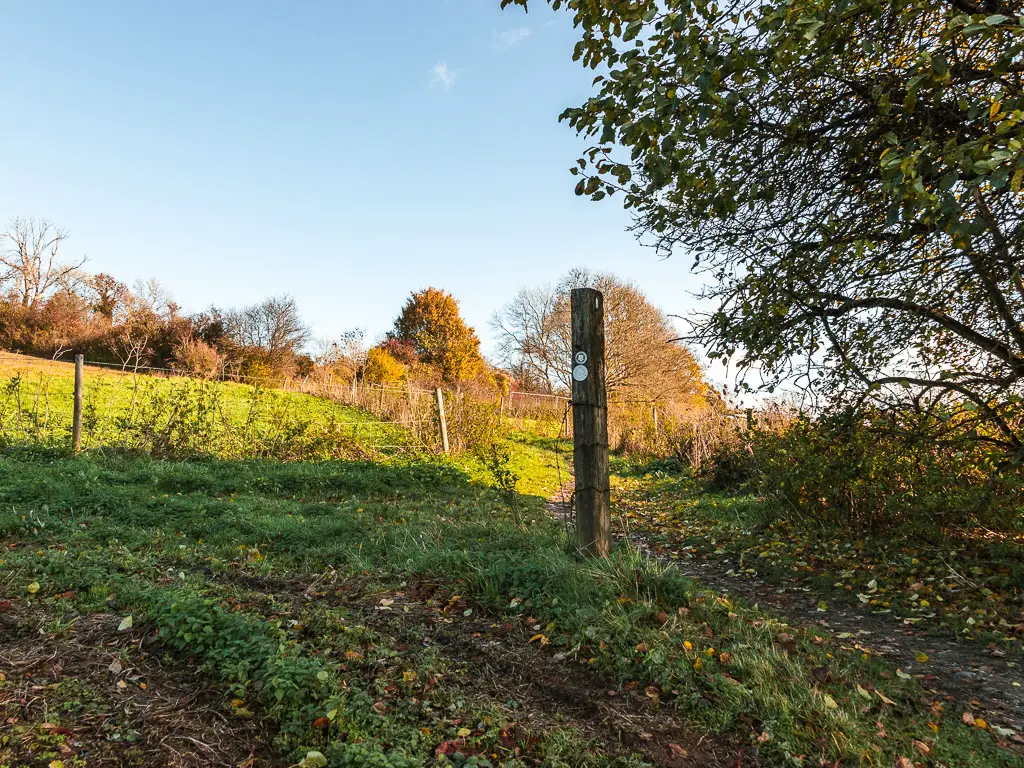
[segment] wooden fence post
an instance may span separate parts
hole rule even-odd
[[[572,391],[576,518],[580,547],[586,554],[599,557],[608,557],[611,546],[610,517],[610,488],[608,454],[607,401],[605,382],[603,299],[602,293],[589,287],[571,290],[572,355]]]
[[[351,382],[351,400],[350,405],[355,406],[357,403],[357,378],[354,373]]]
[[[450,451],[443,392],[439,386],[436,390],[436,398],[438,411],[440,430],[443,451],[446,455]]]
[[[82,423],[83,399],[83,379],[84,357],[82,354],[76,354],[75,359],[74,394],[73,414],[72,447],[75,454],[81,450]]]
[[[409,416],[410,428],[413,433],[414,437],[419,438],[419,431],[416,417],[415,400],[411,380],[407,379],[407,389],[409,405]]]

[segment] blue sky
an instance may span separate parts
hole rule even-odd
[[[6,30],[0,84],[5,113],[0,123],[0,217],[43,215],[71,231],[67,256],[88,255],[90,271],[110,273],[126,282],[155,276],[187,311],[242,304],[285,291],[295,296],[316,334],[326,336],[360,325],[372,339],[386,331],[409,292],[431,284],[452,291],[489,349],[488,318],[523,285],[554,281],[571,266],[607,270],[633,280],[667,313],[690,312],[697,283],[685,258],[660,260],[625,231],[630,220],[616,199],[598,204],[575,198],[569,169],[584,144],[556,116],[587,97],[593,75],[570,60],[576,37],[569,17],[538,2],[528,15],[516,8],[500,12],[498,0],[403,0],[304,2],[293,0],[140,2],[7,0],[0,9],[0,24]]]

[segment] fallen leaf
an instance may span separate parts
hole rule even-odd
[[[326,758],[321,752],[313,750],[307,752],[305,757],[296,766],[296,768],[326,768],[328,762]]]
[[[679,745],[674,743],[669,743],[669,749],[673,755],[677,757],[684,758],[688,757],[688,751]]]
[[[124,631],[133,627],[133,619],[132,615],[128,615],[119,623],[118,627],[118,631]]]
[[[928,662],[929,658],[927,654],[923,652],[915,652],[915,660],[919,663],[924,663]]]
[[[823,699],[825,706],[830,709],[834,709],[838,708],[838,705],[834,698],[828,694],[824,694]]]
[[[470,736],[472,732],[471,729],[463,727],[458,730],[457,734],[460,738],[464,738]]]
[[[915,768],[915,764],[909,759],[905,757],[901,756],[897,758],[896,764],[896,768]]]
[[[918,740],[913,740],[913,745],[921,754],[926,755],[930,754],[930,749],[929,745],[922,741]]]
[[[975,721],[973,714],[966,710],[962,715],[962,722],[967,725],[972,726],[974,725]]]
[[[38,581],[34,581],[27,585],[26,590],[28,592],[31,594],[34,594],[38,592],[40,588],[40,585]]]
[[[880,691],[876,689],[875,692],[878,697],[885,703],[892,706],[896,706],[896,702],[892,700],[887,697]]]

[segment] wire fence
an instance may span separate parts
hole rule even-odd
[[[265,378],[224,373],[214,378],[197,378],[177,369],[85,361],[83,431],[83,446],[137,449],[161,454],[208,453],[229,457],[266,456],[313,459],[373,453],[442,452],[444,443],[438,391],[411,383],[402,385],[374,384],[352,379],[342,382],[325,372],[302,377]],[[0,352],[0,443],[69,445],[72,431],[73,367],[71,363]],[[458,453],[491,442],[498,436],[516,430],[547,438],[572,439],[571,399],[560,393],[512,391],[500,394],[492,389],[466,387],[442,392],[449,449]],[[674,450],[680,438],[680,423],[657,401],[619,397],[608,402],[610,442],[613,448],[665,453]]]
[[[82,392],[82,446],[86,448],[139,450],[158,455],[210,454],[225,458],[268,457],[311,460],[430,450],[417,435],[429,435],[434,417],[426,412],[389,418],[320,397],[299,397],[260,384],[201,379],[164,371],[93,364],[84,369]],[[18,445],[68,446],[73,432],[75,388],[72,364],[0,353],[0,444]]]

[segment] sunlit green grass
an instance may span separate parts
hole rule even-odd
[[[450,728],[424,740],[417,713],[403,709],[383,721],[373,716],[374,697],[353,694],[367,685],[342,659],[350,641],[335,631],[300,637],[265,622],[259,594],[278,591],[267,579],[306,586],[329,574],[336,584],[372,584],[376,595],[397,594],[414,580],[426,580],[467,599],[472,615],[518,623],[530,615],[548,652],[618,681],[647,687],[649,697],[696,727],[739,744],[756,745],[767,765],[828,762],[893,765],[897,757],[913,755],[915,738],[928,746],[934,759],[950,766],[1019,765],[1016,757],[996,748],[990,734],[962,725],[957,712],[936,712],[916,680],[900,678],[883,662],[841,642],[790,626],[765,613],[702,591],[676,572],[621,547],[605,562],[580,560],[562,525],[545,515],[540,494],[511,497],[478,481],[450,462],[354,461],[285,464],[268,461],[166,461],[86,455],[69,460],[50,453],[15,452],[0,458],[0,539],[15,546],[3,555],[0,589],[7,597],[46,602],[72,589],[79,611],[104,611],[112,593],[126,612],[159,630],[170,653],[197,657],[212,678],[230,684],[234,694],[267,712],[279,723],[282,750],[294,757],[309,743],[313,717],[340,707],[347,722],[365,736],[364,746],[398,765],[423,763],[440,739],[457,737]],[[347,745],[331,742],[327,751],[334,765],[347,765]],[[613,764],[579,750],[577,765]],[[280,701],[260,691],[281,684],[289,691]],[[242,575],[253,594],[239,602],[236,585]],[[246,675],[267,679],[259,691],[247,687]],[[529,452],[521,461],[545,466],[550,460]],[[423,661],[412,656],[394,661],[395,669]],[[493,736],[473,732],[482,745]],[[31,599],[25,585],[40,585]]]

